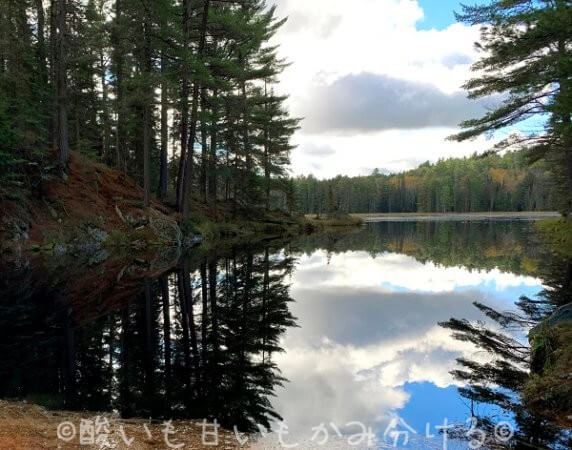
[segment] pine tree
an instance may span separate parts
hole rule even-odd
[[[169,197],[169,174],[173,174],[178,207],[185,221],[191,217],[191,204],[195,195],[216,208],[218,199],[231,200],[236,210],[269,206],[271,190],[287,191],[286,175],[291,147],[289,141],[299,122],[289,118],[284,104],[286,97],[274,93],[278,75],[284,66],[268,42],[283,22],[275,18],[275,9],[260,0],[84,0],[49,0],[0,0],[0,135],[2,139],[0,163],[7,173],[0,175],[2,186],[22,175],[27,162],[34,162],[36,168],[51,166],[37,163],[37,155],[47,155],[50,142],[61,173],[68,174],[71,152],[81,152],[89,157],[115,166],[143,186],[143,203],[149,206],[153,190],[162,199]],[[169,146],[177,141],[179,145],[169,161]],[[194,149],[200,145],[200,156]]]
[[[568,0],[496,0],[484,6],[463,6],[463,13],[458,15],[459,20],[472,25],[482,24],[481,41],[476,45],[485,54],[474,66],[474,70],[483,73],[465,84],[471,98],[479,98],[495,94],[508,95],[501,105],[478,119],[468,120],[461,124],[465,130],[451,138],[460,141],[515,125],[533,117],[549,117],[543,134],[527,133],[522,136],[512,136],[498,145],[502,149],[515,144],[531,146],[533,158],[545,158],[552,164],[554,173],[560,182],[562,199],[561,210],[565,214],[572,212],[572,53],[571,48],[572,6]]]

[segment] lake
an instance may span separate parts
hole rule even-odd
[[[257,438],[256,448],[281,448],[281,443],[306,448],[392,448],[444,448],[467,448],[469,440],[481,436],[470,425],[494,439],[495,425],[504,421],[515,433],[510,442],[533,442],[537,448],[559,448],[567,437],[514,406],[518,401],[484,401],[485,391],[470,390],[471,381],[459,374],[459,359],[472,368],[495,362],[495,355],[483,334],[468,339],[466,324],[500,333],[498,314],[516,313],[519,298],[532,300],[572,266],[547,254],[528,221],[487,220],[483,221],[373,222],[351,232],[305,236],[290,242],[270,241],[241,248],[199,249],[177,261],[179,254],[164,252],[153,262],[114,260],[88,267],[55,258],[36,260],[26,267],[3,269],[0,286],[0,397],[25,399],[54,409],[119,412],[123,417],[152,417],[158,419],[207,418],[248,433],[273,428],[275,432]],[[531,320],[519,327],[507,326],[503,333],[526,348]],[[511,399],[518,398],[497,379],[493,391]],[[372,441],[358,436],[364,428]]]

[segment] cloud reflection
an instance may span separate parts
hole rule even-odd
[[[454,317],[465,317],[470,320],[485,320],[471,302],[485,301],[492,306],[506,309],[509,304],[500,294],[507,288],[540,288],[541,280],[497,271],[470,271],[460,267],[444,268],[432,263],[423,264],[406,255],[386,253],[374,259],[365,252],[349,252],[333,255],[329,260],[326,251],[316,251],[311,255],[302,257],[292,282],[292,297],[297,299],[291,310],[299,320],[300,327],[287,331],[283,344],[285,351],[276,361],[289,382],[279,393],[274,405],[294,432],[311,432],[311,427],[330,421],[341,427],[348,422],[357,420],[382,432],[392,413],[404,407],[411,398],[404,388],[407,383],[426,382],[441,388],[446,388],[456,383],[448,373],[455,365],[455,359],[461,356],[483,358],[471,344],[451,339],[449,331],[437,326],[438,322]]]

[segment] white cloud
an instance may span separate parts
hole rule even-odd
[[[455,102],[461,94],[461,86],[470,76],[470,64],[478,58],[472,45],[478,38],[478,28],[455,23],[443,30],[416,30],[416,23],[423,18],[423,12],[416,0],[278,0],[278,16],[289,16],[289,20],[275,39],[281,46],[281,55],[293,63],[282,76],[281,89],[290,95],[290,108],[294,116],[311,118],[313,94],[346,77],[365,73],[428,86],[436,96],[441,92],[445,100],[449,97]],[[293,170],[295,174],[312,172],[321,178],[339,173],[356,175],[377,167],[398,170],[408,169],[425,160],[435,160],[442,156],[463,156],[490,148],[491,144],[483,139],[473,143],[458,144],[444,141],[445,137],[457,131],[454,126],[456,113],[459,121],[464,119],[464,108],[453,108],[455,115],[447,114],[446,121],[432,118],[412,117],[411,124],[447,125],[447,128],[418,128],[404,133],[397,129],[364,135],[358,131],[338,130],[325,134],[311,133],[310,123],[303,125],[295,141],[301,146],[293,153]],[[333,149],[334,153],[323,155],[310,155],[310,146]],[[386,106],[390,113],[393,107],[390,100]],[[381,128],[397,127],[395,123],[390,124]],[[344,105],[334,104],[332,108],[342,108]],[[426,109],[416,113],[428,114]]]

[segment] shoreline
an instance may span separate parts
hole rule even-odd
[[[557,212],[474,212],[472,213],[377,213],[369,214],[365,213],[353,214],[349,214],[353,217],[362,219],[364,223],[387,222],[431,221],[476,221],[499,220],[514,220],[531,221],[558,218],[562,216]]]
[[[250,447],[253,442],[252,437],[242,446],[234,431],[219,427],[216,443],[213,436],[207,433],[214,427],[206,426],[204,435],[202,420],[196,419],[165,421],[138,418],[122,419],[116,414],[108,412],[76,412],[60,410],[50,410],[38,405],[22,401],[14,401],[0,400],[0,450],[8,450],[41,449],[56,448],[64,450],[71,450],[80,448],[88,450],[100,450],[104,448],[113,448],[117,450],[152,450],[166,448],[176,448],[172,444],[184,444],[185,448],[206,449],[237,449]],[[89,424],[82,444],[80,433],[82,421]],[[172,427],[169,434],[165,435],[169,422]],[[96,430],[95,423],[100,424]],[[240,437],[244,440],[250,436]]]

